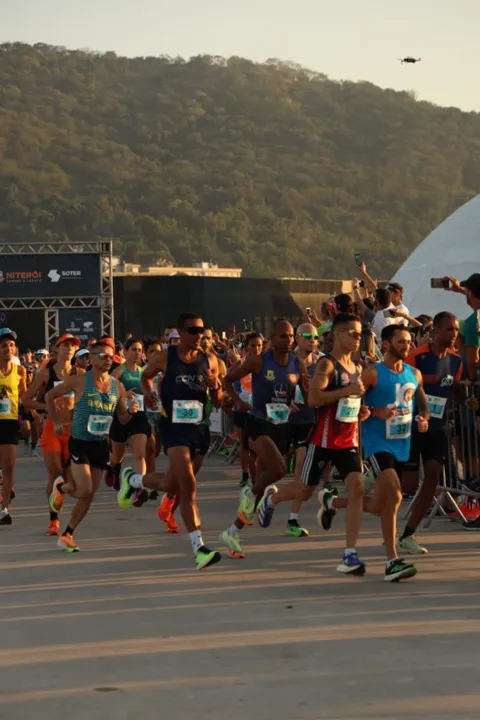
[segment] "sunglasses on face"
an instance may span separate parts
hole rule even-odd
[[[93,353],[92,355],[97,357],[102,360],[113,360],[114,357],[113,354],[111,354],[104,352],[100,352],[96,353]]]
[[[307,340],[318,340],[319,335],[315,335],[311,333],[301,333],[300,336]]]
[[[202,326],[187,326],[185,329],[186,332],[191,335],[203,335],[205,328]]]

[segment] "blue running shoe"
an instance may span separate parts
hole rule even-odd
[[[366,567],[364,563],[360,561],[357,552],[352,553],[344,553],[343,560],[341,564],[337,568],[337,572],[344,574],[354,575],[359,576],[363,576],[366,571]]]
[[[266,489],[257,509],[257,515],[259,524],[262,528],[266,528],[270,525],[275,509],[275,507],[269,505],[268,500],[272,495],[279,491],[276,485],[269,485]]]

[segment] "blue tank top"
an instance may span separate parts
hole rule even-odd
[[[307,406],[304,402],[303,394],[299,385],[296,387],[295,401],[299,408],[298,413],[292,413],[289,418],[289,422],[293,424],[313,424],[315,421],[315,409]],[[309,365],[307,366],[307,370],[311,380],[315,373],[316,366],[318,361],[314,361]]]
[[[74,439],[93,442],[103,442],[107,440],[112,418],[119,398],[118,390],[114,378],[110,377],[110,391],[102,394],[94,385],[91,371],[86,371],[85,376],[85,387],[82,396],[75,405],[73,413],[73,421],[71,427],[71,435]]]
[[[395,407],[398,414],[388,421],[373,417],[362,423],[361,430],[363,448],[366,458],[374,453],[386,452],[392,455],[400,462],[406,462],[410,456],[411,428],[414,418],[413,414],[414,396],[418,383],[413,367],[405,363],[401,373],[392,372],[384,363],[376,363],[376,367],[378,379],[376,387],[367,391],[364,398],[363,403],[370,407]]]
[[[289,353],[287,365],[280,365],[274,360],[272,351],[269,350],[262,354],[262,366],[259,374],[252,373],[252,407],[251,414],[260,419],[267,420],[267,404],[285,404],[290,405],[295,396],[295,390],[300,377],[300,363],[298,358],[293,352]]]
[[[161,392],[162,412],[164,416],[172,420],[173,400],[192,400],[200,402],[203,406],[203,418],[207,414],[205,408],[208,396],[208,388],[205,373],[209,368],[208,357],[200,350],[195,361],[187,363],[180,359],[176,346],[169,346],[167,353],[167,368],[161,384]]]
[[[138,367],[138,365],[136,370],[130,371],[125,365],[118,379],[124,386],[126,391],[133,390],[137,394],[142,394],[140,382],[141,382],[142,368]]]

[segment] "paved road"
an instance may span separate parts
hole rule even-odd
[[[244,533],[247,558],[241,561],[226,560],[205,572],[195,572],[186,535],[167,536],[157,520],[153,504],[121,513],[111,492],[103,489],[77,537],[82,551],[74,555],[61,554],[52,539],[43,536],[47,518],[43,497],[44,473],[40,459],[20,459],[16,485],[19,498],[12,507],[14,526],[0,529],[1,718],[134,720],[199,718],[213,720],[310,720],[322,718],[479,718],[480,712],[478,635],[480,628],[479,537],[441,519],[423,536],[432,553],[419,561],[420,571],[415,579],[394,586],[383,582],[382,552],[377,521],[369,517],[362,535],[363,556],[369,568],[363,579],[338,577],[334,570],[343,547],[341,519],[327,536],[314,525],[314,502],[303,512],[303,522],[313,530],[310,539],[291,539],[283,536],[286,508],[277,512],[273,527],[265,532],[255,526]],[[229,524],[236,506],[238,471],[211,459],[201,475],[200,504],[206,541],[214,547],[219,531]]]

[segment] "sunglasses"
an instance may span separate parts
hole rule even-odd
[[[192,335],[203,335],[205,328],[202,326],[188,326],[183,329],[189,334]]]
[[[93,353],[92,355],[97,357],[102,360],[106,359],[111,360],[113,360],[114,356],[115,355],[104,352],[100,352],[96,353]]]
[[[354,330],[345,328],[344,331],[348,333],[350,337],[351,337],[357,340],[361,340],[362,336],[362,334]]]
[[[307,340],[318,340],[319,335],[315,335],[310,333],[301,333],[300,336]]]

